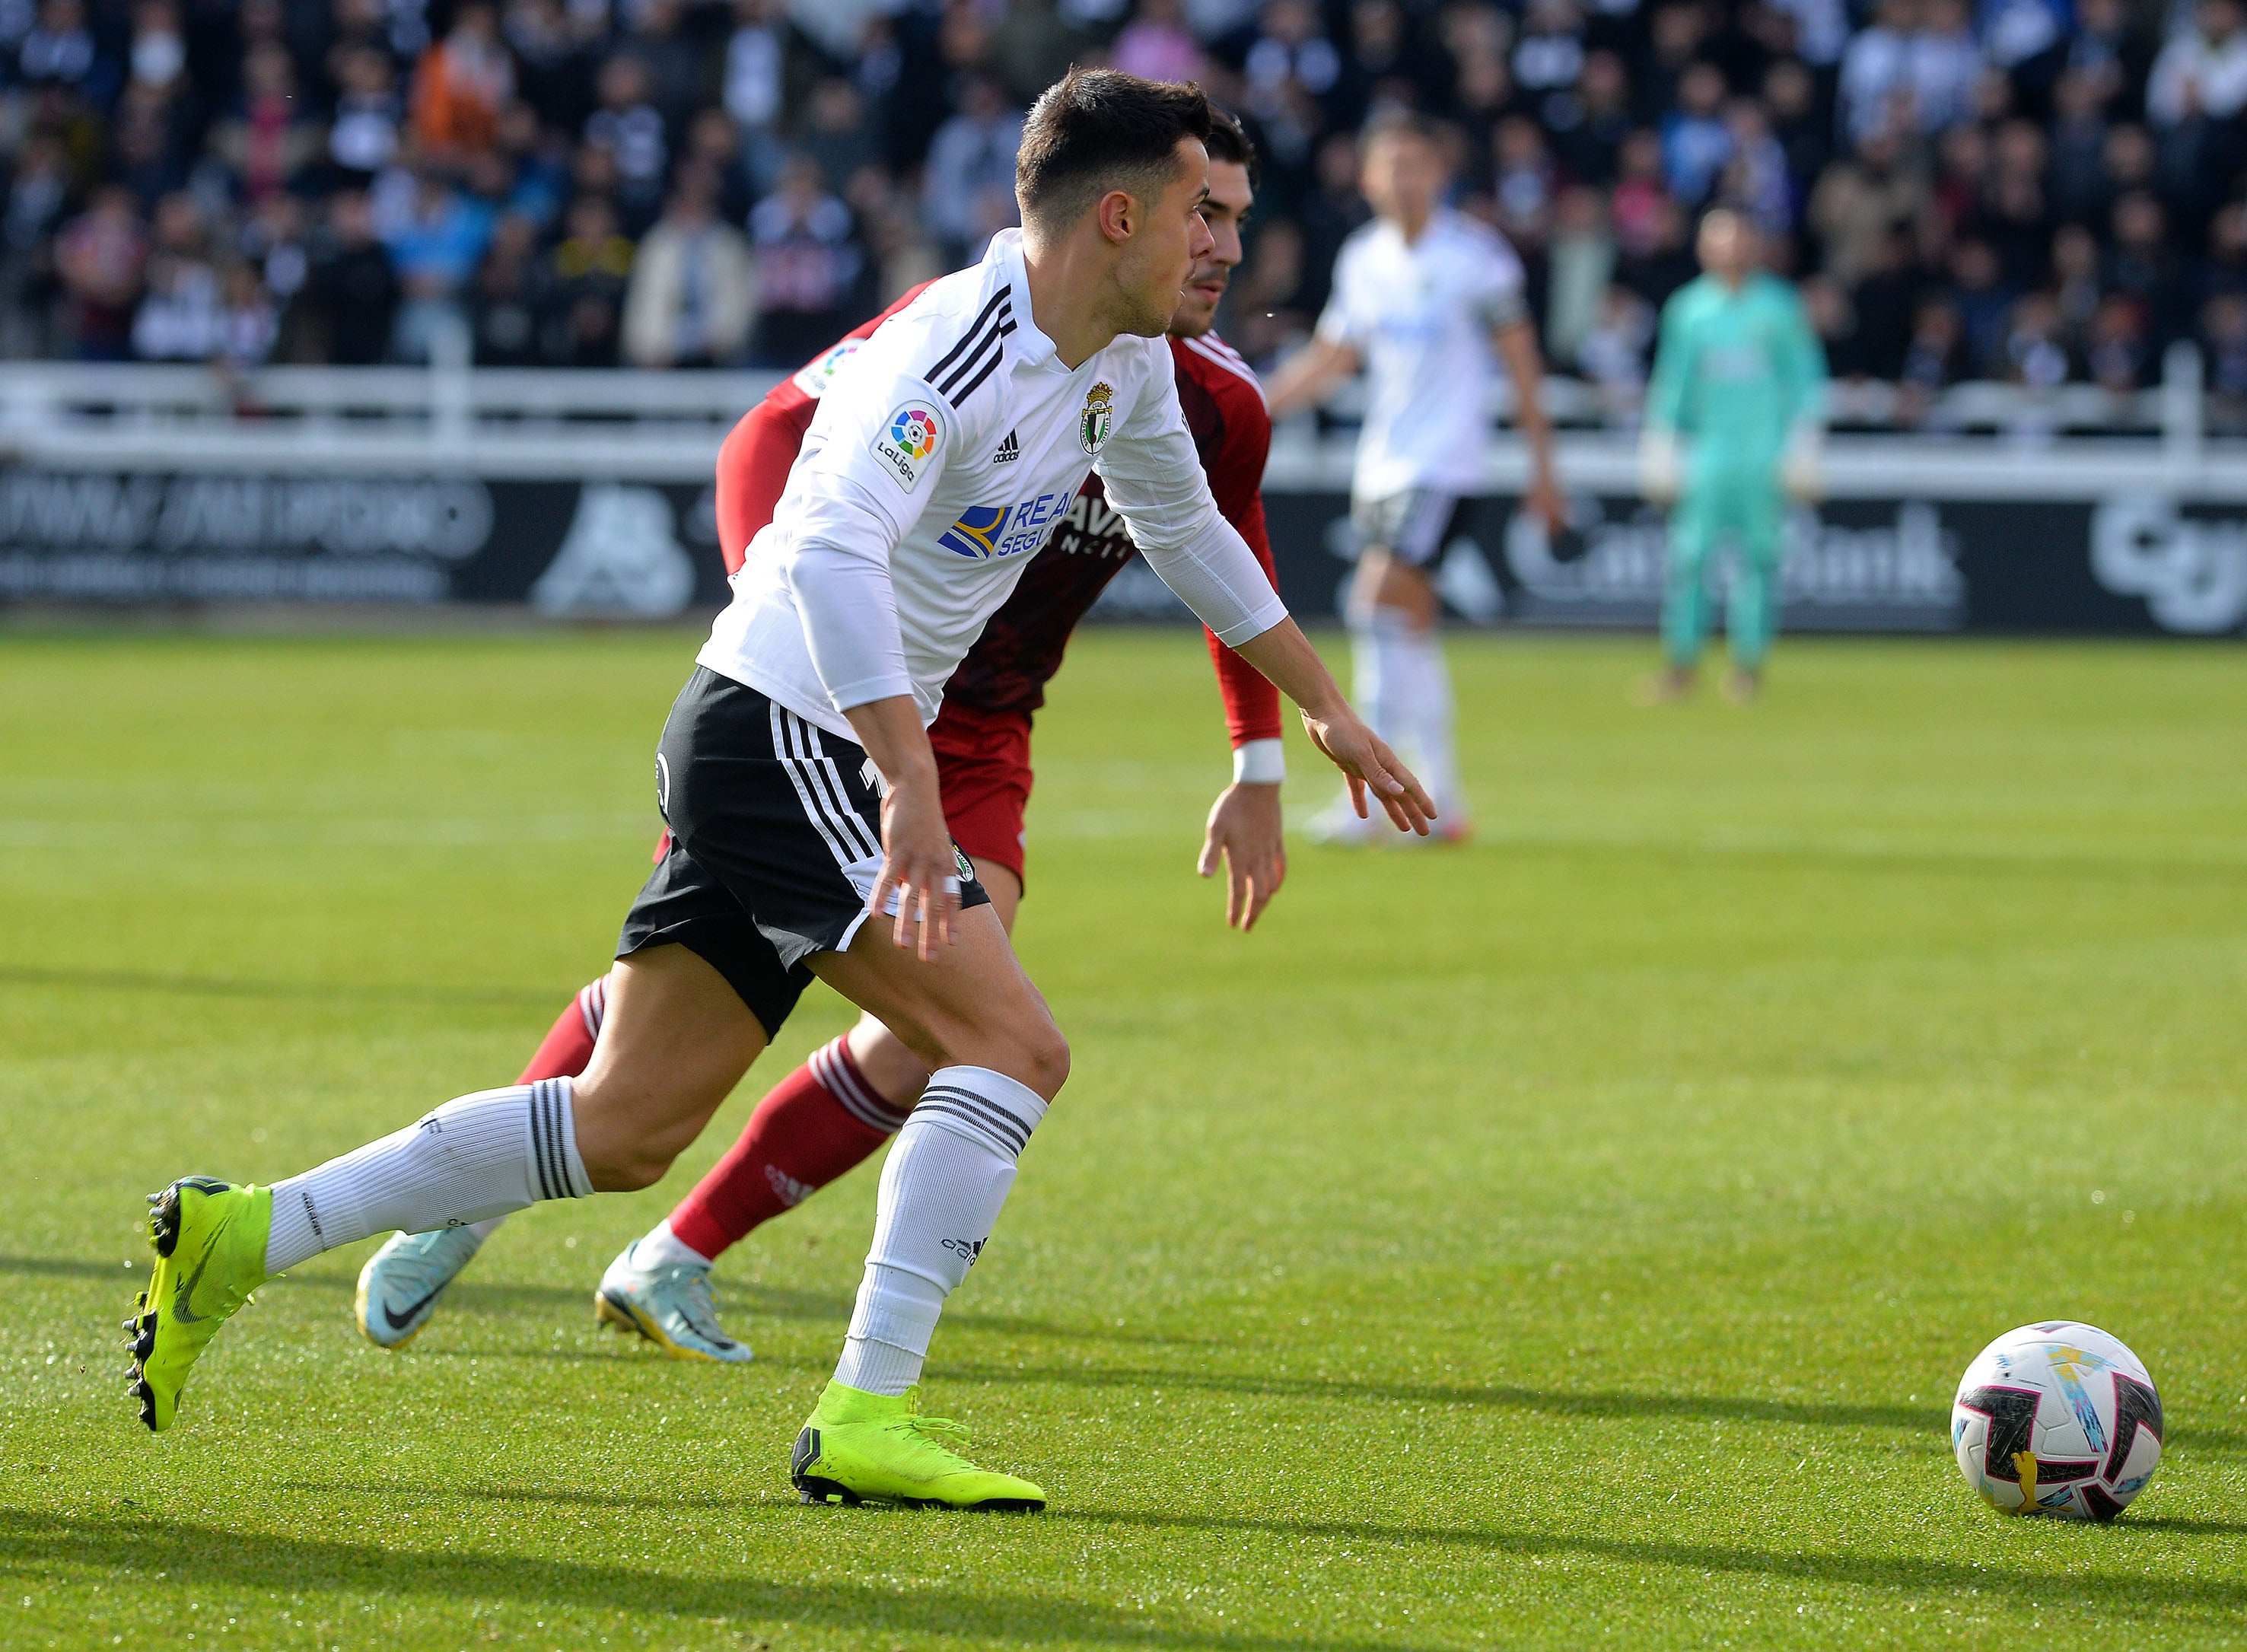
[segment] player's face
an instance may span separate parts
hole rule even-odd
[[[1169,330],[1172,337],[1196,338],[1210,331],[1233,270],[1243,261],[1242,230],[1253,201],[1246,167],[1240,162],[1212,160],[1208,164],[1208,193],[1200,213],[1210,232],[1212,244],[1209,251],[1196,262]]]
[[[1361,190],[1377,213],[1385,217],[1417,222],[1430,215],[1444,184],[1443,163],[1433,145],[1411,133],[1393,133],[1376,138],[1365,152],[1361,172]]]
[[[1141,337],[1158,337],[1166,331],[1180,304],[1188,281],[1215,242],[1200,210],[1208,192],[1208,160],[1199,140],[1188,138],[1178,142],[1177,174],[1147,208],[1118,259],[1116,277],[1126,317],[1122,331]]]
[[[1727,214],[1713,214],[1704,223],[1698,238],[1697,255],[1704,270],[1724,280],[1736,281],[1749,270],[1756,254],[1754,234],[1743,220]]]

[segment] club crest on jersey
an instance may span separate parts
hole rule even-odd
[[[863,340],[850,339],[837,344],[794,374],[792,381],[805,395],[815,399],[822,398],[843,364],[861,347]]]
[[[937,412],[926,403],[913,401],[901,405],[878,431],[869,448],[883,462],[902,488],[910,493],[917,484],[921,468],[938,450],[942,437]]]
[[[1103,381],[1096,383],[1089,392],[1080,416],[1079,435],[1081,446],[1086,454],[1097,455],[1108,439],[1111,429],[1113,391],[1109,384]]]

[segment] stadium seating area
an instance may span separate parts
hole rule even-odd
[[[2247,10],[2225,0],[1879,0],[1862,16],[1846,0],[966,0],[891,10],[868,0],[0,0],[0,354],[103,359],[412,363],[465,323],[476,361],[496,365],[792,365],[910,283],[966,261],[1012,214],[1011,166],[1024,102],[1074,59],[1204,80],[1250,119],[1266,158],[1266,200],[1224,326],[1257,359],[1284,348],[1316,316],[1338,242],[1361,221],[1352,133],[1374,107],[1400,101],[1445,117],[1456,133],[1462,205],[1498,222],[1527,257],[1548,352],[1627,413],[1643,379],[1657,305],[1692,270],[1693,215],[1726,201],[1764,222],[1805,290],[1837,370],[1925,397],[1961,379],[2144,386],[2171,340],[2198,338],[2218,394],[2247,395]]]

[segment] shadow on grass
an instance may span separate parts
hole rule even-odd
[[[1881,1427],[1943,1434],[1950,1424],[1948,1410],[1924,1406],[1753,1400],[1684,1394],[1547,1390],[1509,1385],[1417,1384],[1264,1373],[1254,1374],[1107,1368],[988,1368],[946,1366],[946,1378],[995,1383],[1045,1382],[1083,1387],[1198,1389],[1254,1396],[1372,1401],[1386,1403],[1528,1410],[1548,1415],[1605,1418],[1679,1418],[1833,1427]]]
[[[462,1005],[557,1011],[573,990],[406,983],[393,984],[261,980],[205,975],[138,971],[15,966],[0,966],[0,986],[72,989],[103,992],[141,992],[232,999],[318,1002],[348,1006],[389,1005],[446,1007]]]
[[[323,1589],[462,1606],[500,1600],[549,1610],[560,1607],[699,1619],[787,1620],[867,1636],[907,1635],[1042,1642],[1063,1640],[1225,1652],[1395,1652],[1404,1641],[1201,1630],[1100,1606],[997,1589],[969,1590],[939,1583],[893,1590],[872,1583],[802,1584],[754,1576],[682,1575],[571,1560],[391,1549],[373,1545],[222,1530],[189,1522],[147,1519],[80,1520],[35,1512],[0,1510],[0,1566],[42,1570],[65,1565],[146,1575],[160,1569],[180,1584],[238,1591]],[[791,1518],[857,1519],[862,1515],[796,1510]],[[1004,1519],[936,1514],[898,1518]]]
[[[1466,1527],[1391,1526],[1355,1522],[1257,1519],[1253,1517],[1087,1510],[1055,1512],[1045,1518],[1064,1522],[1160,1531],[1249,1534],[1479,1549],[1514,1556],[1568,1556],[1777,1580],[1911,1593],[1970,1591],[2051,1607],[2065,1605],[2142,1614],[2147,1608],[2247,1610],[2247,1582],[2137,1573],[2101,1575],[1982,1567],[1904,1556],[1786,1553],[1750,1548],[1582,1536],[1514,1533]],[[2083,1534],[2127,1541],[2132,1532],[2149,1529],[2199,1536],[2203,1526],[2213,1524],[2216,1535],[2237,1536],[2244,1529],[2224,1523],[2127,1521]]]
[[[576,1559],[403,1549],[364,1543],[228,1530],[184,1520],[75,1519],[39,1512],[0,1510],[0,1568],[44,1572],[64,1566],[142,1575],[163,1570],[181,1585],[242,1590],[320,1588],[461,1604],[503,1600],[545,1609],[563,1607],[700,1618],[783,1619],[843,1632],[968,1636],[1036,1642],[1067,1639],[1117,1645],[1208,1649],[1210,1652],[1364,1652],[1400,1641],[1204,1629],[1082,1601],[935,1583],[894,1590],[871,1584],[789,1582],[762,1576],[684,1575]],[[1968,1594],[1981,1600],[2139,1619],[2170,1612],[2237,1614],[2247,1610],[2247,1582],[2141,1573],[2100,1574],[1984,1567],[1907,1556],[1786,1553],[1745,1546],[1442,1526],[1089,1509],[1048,1514],[1041,1524],[1146,1533],[1205,1545],[1211,1537],[1305,1539],[1476,1552],[1506,1560],[1568,1558],[1812,1587],[1841,1587],[1897,1594]],[[811,1520],[962,1519],[962,1515],[807,1512],[768,1498],[623,1498],[600,1493],[377,1485],[295,1486],[289,1491],[333,1491],[359,1498],[406,1495],[637,1509],[712,1508],[738,1517],[802,1521],[805,1539],[816,1537]],[[2127,1542],[2127,1524],[2088,1539]]]

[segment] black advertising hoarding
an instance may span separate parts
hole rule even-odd
[[[712,611],[726,597],[707,483],[196,471],[168,474],[22,467],[0,470],[0,603],[176,604],[298,601],[331,604],[526,603],[547,613],[665,618]],[[2150,488],[2080,502],[1847,498],[1793,515],[1782,557],[1786,624],[1793,631],[2238,635],[2247,625],[2247,506],[2183,502]],[[1571,530],[1549,542],[1504,498],[1479,501],[1441,561],[1438,582],[1453,611],[1469,621],[1548,628],[1647,628],[1660,601],[1665,530],[1661,515],[1629,498],[1581,499]],[[1283,597],[1306,619],[1334,617],[1352,549],[1342,495],[1271,490],[1266,502]],[[1184,617],[1147,568],[1135,563],[1096,612],[1120,619]]]

